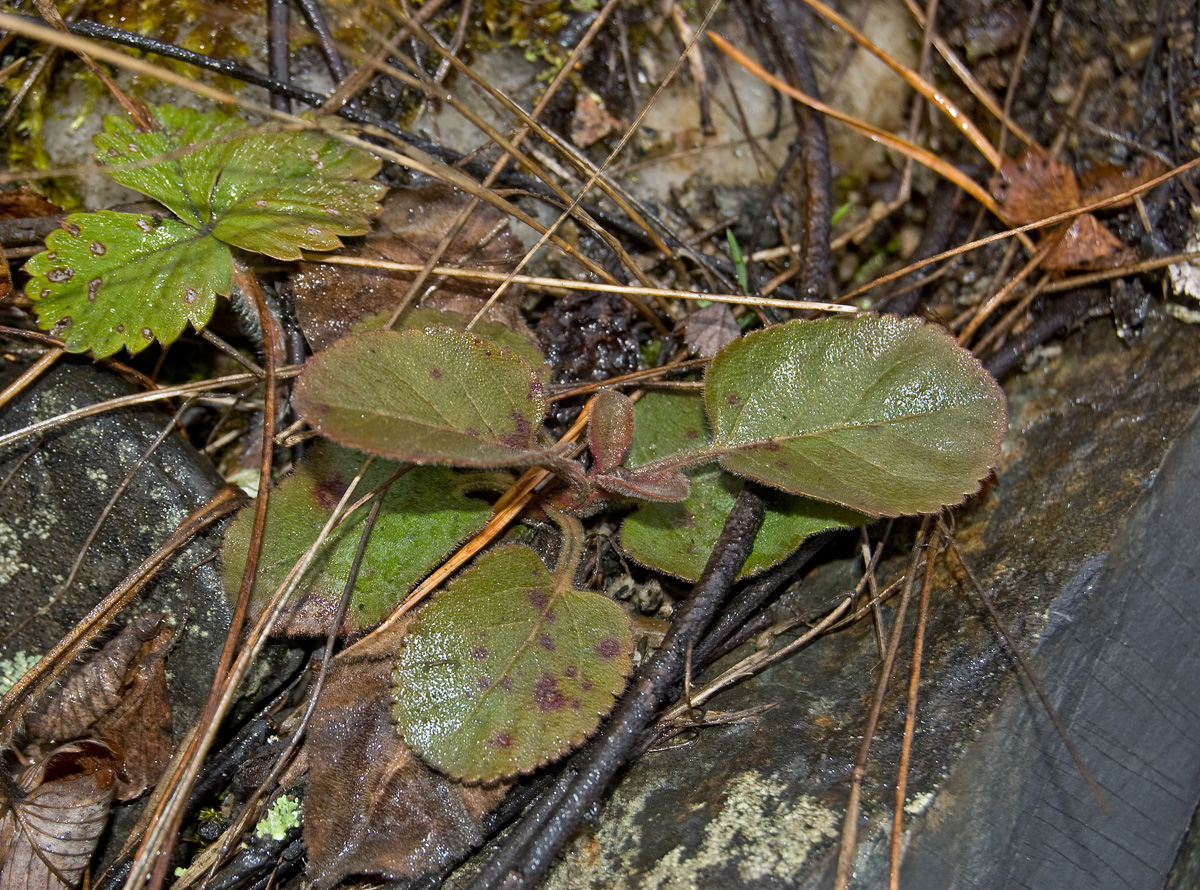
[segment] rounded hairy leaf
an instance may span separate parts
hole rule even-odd
[[[300,259],[302,250],[330,250],[341,246],[340,237],[367,233],[385,188],[372,181],[380,162],[364,150],[347,145],[326,131],[267,128],[248,131],[242,121],[220,110],[205,112],[165,105],[152,109],[160,128],[153,131],[139,131],[128,118],[111,116],[105,119],[105,131],[96,137],[97,157],[116,181],[159,200],[188,225],[208,230],[219,240],[282,260]]]
[[[714,431],[713,447],[725,468],[785,490],[844,505],[877,516],[927,512],[958,503],[974,492],[995,462],[1006,427],[1005,399],[998,385],[974,357],[940,329],[916,319],[862,315],[856,318],[793,322],[756,332],[730,344],[713,360],[705,380],[705,401]]]
[[[319,432],[346,445],[390,457],[420,463],[442,463],[472,466],[510,466],[530,463],[539,453],[533,436],[545,412],[545,399],[540,379],[531,364],[514,351],[469,333],[438,327],[424,330],[378,331],[346,337],[309,360],[294,391],[293,406]]]
[[[42,327],[58,327],[70,352],[90,351],[98,357],[105,357],[124,347],[136,354],[156,339],[165,344],[177,339],[189,321],[199,329],[211,319],[217,295],[230,293],[233,260],[228,247],[213,238],[177,221],[133,214],[103,211],[91,214],[72,214],[47,239],[48,250],[31,258],[25,267],[32,279],[27,289]]]
[[[378,625],[428,571],[444,559],[453,548],[484,527],[492,511],[484,501],[466,496],[467,491],[493,486],[492,480],[439,467],[413,468],[391,484],[368,542],[340,633],[359,633]],[[271,493],[262,549],[251,608],[256,616],[298,560],[316,538],[363,462],[363,454],[328,443],[318,444]],[[327,635],[348,578],[367,512],[363,510],[333,530],[312,564],[276,628],[290,634]],[[254,510],[252,504],[242,510],[226,530],[222,551],[222,564],[227,592],[234,596],[239,586],[247,554]],[[389,479],[398,468],[393,462],[376,461],[355,490],[364,495]]]
[[[745,481],[710,464],[687,472],[691,483],[689,496],[681,502],[642,504],[623,521],[620,537],[623,550],[639,563],[689,581],[698,580]],[[753,576],[787,558],[808,536],[835,527],[851,527],[869,522],[870,517],[839,506],[799,496],[780,495],[768,509],[752,551],[743,568],[742,577]],[[677,452],[699,448],[709,442],[710,435],[701,397],[697,393],[655,392],[644,395],[635,408],[636,425],[629,459],[636,466]]]
[[[395,717],[408,745],[436,768],[467,781],[489,781],[533,770],[565,753],[591,735],[622,689],[632,666],[633,641],[630,620],[620,605],[598,593],[572,589],[569,566],[561,576],[551,573],[533,551],[520,544],[488,552],[423,610],[402,646],[394,676]]]

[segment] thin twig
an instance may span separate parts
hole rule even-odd
[[[892,669],[903,632],[905,616],[910,599],[914,580],[929,533],[931,519],[927,516],[923,521],[911,554],[901,599],[894,617],[892,630],[873,698],[863,730],[863,739],[856,761],[841,835],[834,890],[846,890],[851,876],[857,843],[858,819],[863,780],[866,774],[869,752],[882,710],[883,702],[890,680]]]
[[[913,652],[906,708],[904,732],[898,769],[891,839],[891,862],[889,872],[889,890],[899,890],[899,871],[901,855],[901,845],[908,769],[914,734],[928,609],[933,585],[935,562],[939,540],[937,536],[931,536],[926,563],[913,646]]]

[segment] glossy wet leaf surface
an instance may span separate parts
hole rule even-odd
[[[71,214],[47,240],[48,251],[34,256],[24,268],[32,277],[27,289],[43,328],[58,327],[69,351],[91,351],[100,358],[124,348],[135,354],[157,340],[165,344],[176,339],[189,323],[200,329],[212,318],[216,295],[230,293],[233,260],[227,245],[178,221],[142,215],[103,211],[92,214]]]
[[[598,593],[573,589],[570,578],[553,574],[530,548],[513,544],[486,554],[423,610],[405,640],[395,671],[396,717],[407,744],[438,769],[468,781],[487,781],[532,771],[574,747],[593,733],[601,717],[610,710],[632,667],[633,641],[629,618],[620,605]]]
[[[976,359],[942,330],[915,319],[865,315],[858,318],[792,322],[753,333],[729,345],[712,362],[705,381],[705,402],[714,431],[714,446],[725,468],[790,492],[842,504],[875,516],[929,512],[958,503],[976,490],[995,462],[1006,425],[1004,393]]]
[[[636,562],[693,582],[702,572],[745,481],[713,465],[707,465],[688,472],[692,490],[682,502],[642,504],[624,520],[621,530],[621,546]],[[842,507],[799,496],[779,495],[769,507],[741,576],[752,576],[787,558],[808,536],[830,528],[854,526],[868,522],[871,518]],[[636,466],[675,452],[693,449],[708,442],[711,436],[699,393],[649,393],[637,403],[635,433],[629,461]]]
[[[391,485],[368,542],[341,633],[358,633],[378,625],[421,578],[457,545],[481,529],[492,513],[487,503],[467,493],[497,485],[496,480],[440,467],[412,468]],[[312,449],[303,461],[272,490],[252,609],[254,613],[260,611],[294,565],[313,542],[367,456],[326,442]],[[290,634],[323,635],[328,632],[347,580],[367,512],[365,508],[333,531],[308,571],[277,628]],[[240,512],[226,532],[221,558],[227,591],[239,589],[253,516],[252,504]],[[368,493],[391,477],[399,466],[391,461],[376,461],[357,488],[355,498]]]
[[[380,164],[369,154],[320,131],[247,130],[239,120],[221,111],[202,112],[165,105],[153,110],[162,130],[143,133],[127,117],[109,116],[105,122],[105,132],[96,137],[97,156],[115,180],[161,201],[185,223],[211,232],[219,240],[279,259],[300,259],[300,250],[330,250],[341,246],[341,237],[368,232],[384,188],[371,180]]]
[[[544,415],[546,402],[536,369],[521,355],[482,337],[441,327],[426,330],[380,331],[346,337],[309,360],[294,391],[293,406],[319,432],[346,445],[401,460],[425,463],[451,463],[466,466],[512,466],[531,463],[540,453],[533,436]]]

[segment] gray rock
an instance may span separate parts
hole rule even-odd
[[[71,586],[61,589],[77,556],[116,489],[171,418],[156,408],[140,407],[101,414],[12,444],[0,452],[0,586],[5,592],[0,607],[0,658],[11,659],[19,652],[40,656],[146,557],[153,552],[191,511],[208,500],[224,483],[209,461],[176,434],[170,435],[139,470],[100,527]],[[178,554],[130,607],[129,615],[159,610],[186,627],[171,653],[168,668],[177,736],[185,730],[207,695],[231,614],[213,555],[220,542],[220,528],[202,533]],[[0,432],[10,432],[78,407],[132,393],[133,387],[114,374],[82,359],[65,358],[0,412]]]

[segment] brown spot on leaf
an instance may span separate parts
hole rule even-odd
[[[486,690],[490,687],[491,683],[490,679],[485,675],[480,675],[476,681],[476,686],[482,690]]]
[[[552,611],[548,611],[543,615],[544,621],[548,624],[553,624],[556,620],[556,614]]]
[[[686,438],[689,440],[695,440],[699,438],[699,431],[693,428],[689,428],[686,432]]]
[[[538,590],[530,590],[527,594],[528,601],[536,608],[540,610],[544,609],[549,602],[549,598],[545,592]]]
[[[141,331],[141,335],[145,340],[150,341],[154,339],[153,331],[148,327],[144,327]]]
[[[620,653],[621,649],[620,643],[615,638],[609,637],[605,637],[595,648],[596,653],[601,657],[607,659],[611,659],[615,657]]]
[[[185,289],[183,297],[185,304],[191,305],[191,304],[195,303],[198,298],[198,292],[193,288],[189,287]]]
[[[104,256],[107,252],[107,246],[102,242],[98,241],[94,241],[89,245],[89,249],[92,255],[97,256]]]
[[[314,495],[319,505],[328,510],[332,510],[341,499],[348,487],[348,482],[340,477],[332,477],[320,480],[314,487]]]
[[[552,638],[547,634],[541,634],[538,640],[538,643],[540,647],[547,651],[555,651],[556,647]]]
[[[578,674],[578,667],[575,665],[568,665],[565,669],[564,674],[569,678],[575,678]]]
[[[510,734],[503,731],[488,740],[487,743],[490,747],[502,748],[507,749],[512,747],[512,740]]]
[[[501,689],[505,691],[511,691],[514,685],[511,677],[506,675],[502,679],[498,684]]]
[[[543,675],[535,682],[534,693],[534,701],[539,711],[546,712],[561,710],[567,706],[568,701],[559,688],[556,679],[548,673]]]
[[[39,299],[45,299],[51,296],[51,291],[47,288],[43,288],[39,294]]]
[[[124,333],[125,329],[125,325],[122,323],[118,323],[114,329],[119,333]]]
[[[430,372],[431,378],[435,380],[441,379],[442,375],[441,371],[437,368],[433,368]]]
[[[511,411],[510,416],[514,424],[514,430],[510,433],[500,436],[499,440],[504,444],[517,448],[525,447],[530,443],[533,431],[532,426],[526,417],[516,411]]]
[[[90,280],[87,285],[87,298],[89,302],[94,303],[98,296],[101,287],[103,283],[102,277],[97,277]]]
[[[68,267],[57,267],[47,271],[45,274],[46,279],[52,283],[64,283],[69,281],[73,278],[74,270]]]
[[[726,397],[726,400],[729,405],[734,406],[740,404],[741,400],[739,396],[733,393],[729,393]]]
[[[148,234],[152,232],[155,227],[151,220],[143,218],[138,218],[135,223],[139,229]]]
[[[584,691],[590,691],[593,687],[593,683],[590,681],[585,679],[580,682],[580,688]]]
[[[73,237],[79,237],[81,233],[79,226],[70,222],[63,221],[61,225],[64,230]]]
[[[477,645],[473,650],[472,654],[475,659],[484,659],[488,657],[489,653],[486,647],[482,645]]]

